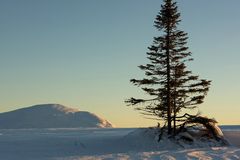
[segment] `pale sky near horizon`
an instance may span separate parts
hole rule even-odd
[[[57,103],[92,112],[109,120],[118,127],[135,127],[156,125],[156,121],[144,119],[140,114],[124,104],[124,100],[130,97],[145,96],[141,89],[128,83],[130,78],[142,78],[144,74],[137,66],[148,63],[146,56],[147,47],[151,45],[153,37],[159,34],[153,26],[153,22],[160,8],[161,0],[69,0],[0,0],[0,98],[0,113],[36,104],[51,103]],[[181,29],[188,33],[189,38],[188,45],[193,53],[194,60],[188,67],[202,78],[213,80],[210,91],[204,103],[199,108],[203,115],[215,118],[221,124],[240,124],[239,85],[240,76],[239,72],[240,68],[240,50],[239,46],[240,38],[240,13],[240,0],[204,0],[198,1],[178,0],[179,9],[182,16]]]

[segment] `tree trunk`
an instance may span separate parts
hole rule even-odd
[[[173,124],[174,122],[173,126],[174,124],[173,129],[174,135],[176,135],[176,113],[177,115],[176,111],[177,113],[176,109],[177,105],[176,107],[177,104],[176,103],[177,92],[176,85],[173,85],[176,87],[174,87],[173,102]],[[174,71],[174,83],[176,83],[177,79],[177,69],[175,66]]]
[[[166,49],[167,47],[166,51],[167,57],[167,111],[168,127],[168,134],[170,135],[172,131],[171,120],[172,122],[171,112],[172,108],[171,110],[171,95],[170,80],[171,76],[170,78],[170,37],[169,39],[170,33],[170,27],[168,27],[167,38],[167,44]]]
[[[174,125],[174,135],[176,135],[176,102],[174,102],[174,113],[173,117]]]
[[[171,77],[170,60],[170,32],[171,28],[170,27],[171,23],[169,19],[168,18],[167,25],[167,26],[166,45],[167,65],[167,111],[168,127],[168,134],[170,135],[172,132],[172,128],[171,121],[172,123],[172,118],[171,113],[172,115],[171,100],[171,88],[170,83]],[[170,1],[166,2],[168,3],[168,13],[167,17],[170,17],[171,15],[169,10],[170,6]]]

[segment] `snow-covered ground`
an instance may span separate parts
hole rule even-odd
[[[155,160],[164,159],[174,160],[175,159],[200,159],[204,160],[217,159],[223,159],[236,160],[240,159],[240,131],[225,131],[224,133],[226,137],[234,146],[223,147],[193,148],[185,149],[180,147],[166,148],[172,145],[170,145],[164,141],[165,146],[154,143],[152,138],[145,135],[141,137],[140,133],[145,130],[131,128],[129,129],[108,128],[102,129],[86,129],[77,128],[73,129],[17,129],[0,130],[0,159],[3,160],[103,160],[101,159],[109,160],[113,159],[126,160],[130,159],[135,160],[141,159],[146,160],[151,159]]]

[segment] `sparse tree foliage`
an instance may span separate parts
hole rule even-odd
[[[197,105],[202,103],[209,89],[210,81],[203,79],[201,79],[197,76],[193,75],[191,71],[187,69],[186,63],[193,60],[187,46],[186,47],[188,36],[184,31],[178,29],[179,22],[181,22],[180,15],[178,11],[177,3],[172,0],[164,0],[164,3],[161,7],[161,9],[155,20],[154,25],[159,32],[161,36],[154,37],[153,44],[148,48],[147,57],[151,63],[144,65],[140,65],[139,68],[145,72],[146,78],[140,79],[131,79],[130,81],[135,85],[139,87],[152,98],[146,99],[131,98],[126,101],[129,105],[136,105],[136,109],[141,111],[145,115],[153,116],[157,119],[161,119],[165,121],[168,127],[168,134],[176,133],[176,127],[178,123],[183,123],[185,114],[180,111],[187,109],[193,109],[197,107]]]

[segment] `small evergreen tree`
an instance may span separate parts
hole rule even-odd
[[[156,29],[161,33],[159,37],[154,37],[153,45],[148,48],[147,57],[150,61],[150,63],[145,65],[140,65],[139,68],[145,72],[146,78],[140,80],[134,79],[129,80],[134,84],[142,88],[151,98],[147,99],[141,99],[131,98],[126,101],[129,104],[134,106],[143,102],[146,105],[138,105],[135,109],[142,111],[143,114],[153,116],[157,119],[163,119],[166,123],[168,127],[168,134],[176,133],[176,122],[180,122],[184,120],[186,114],[180,115],[181,111],[184,109],[193,109],[197,107],[197,105],[203,103],[203,100],[209,89],[210,81],[206,80],[199,80],[199,77],[192,74],[192,72],[187,69],[185,62],[192,61],[191,54],[186,46],[188,37],[186,33],[178,29],[178,25],[181,20],[177,5],[173,0],[164,0],[164,3],[161,7],[161,9],[154,22]]]

